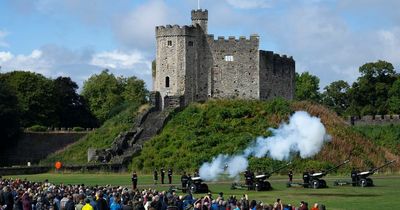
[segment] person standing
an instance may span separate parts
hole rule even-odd
[[[170,167],[168,170],[168,178],[169,184],[172,184],[172,173],[173,175],[172,170]]]
[[[291,182],[292,184],[293,174],[292,170],[289,170],[288,175],[290,184]]]
[[[160,172],[161,174],[161,184],[164,184],[165,175],[165,171],[163,167],[162,167]]]
[[[135,170],[132,174],[131,180],[132,182],[132,186],[133,190],[136,190],[137,188],[137,184],[138,178],[136,173]]]
[[[156,167],[153,173],[153,176],[154,184],[157,185],[158,178],[158,174],[157,169]]]
[[[182,190],[185,194],[187,190],[187,185],[189,180],[188,176],[187,176],[185,171],[181,177],[182,189]]]

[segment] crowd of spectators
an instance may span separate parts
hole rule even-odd
[[[279,199],[270,204],[250,200],[246,194],[239,198],[232,196],[225,198],[222,192],[218,194],[194,195],[189,193],[184,195],[178,195],[176,191],[172,190],[164,191],[158,191],[154,189],[129,189],[125,187],[101,186],[87,186],[83,184],[76,185],[52,184],[47,181],[41,182],[33,182],[25,180],[15,179],[0,179],[0,210],[269,210],[292,210],[296,209],[305,210],[322,210],[326,208],[322,205],[315,204],[311,207],[305,202],[301,201],[297,207],[289,204],[285,204]]]

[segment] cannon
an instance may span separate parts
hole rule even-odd
[[[272,188],[271,184],[267,180],[271,175],[278,172],[283,169],[287,167],[292,163],[290,162],[276,169],[271,172],[255,176],[255,190],[258,191],[264,191],[271,190]]]
[[[374,186],[373,181],[369,176],[374,174],[374,173],[380,169],[386,167],[396,161],[394,160],[392,160],[378,167],[371,169],[367,171],[360,172],[356,171],[352,171],[352,176],[351,174],[352,180],[352,185],[355,186],[367,187]]]
[[[203,179],[202,181],[201,177],[192,177],[189,181],[190,183],[188,184],[189,190],[192,193],[208,193],[209,191],[208,185],[205,183],[203,183]]]
[[[236,182],[231,185],[231,189],[243,189],[260,191],[264,191],[271,190],[272,188],[271,184],[267,180],[272,174],[277,172],[287,167],[292,163],[290,162],[281,167],[272,171],[273,172],[269,172],[255,176],[253,172],[247,171],[245,173],[246,184],[244,185],[237,183]]]
[[[308,188],[311,187],[315,189],[322,188],[327,188],[326,181],[321,178],[325,176],[330,172],[333,171],[349,162],[349,160],[345,160],[344,162],[332,168],[325,171],[314,173],[303,172],[303,179],[304,183],[303,184],[304,188]]]

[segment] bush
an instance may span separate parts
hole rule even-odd
[[[76,132],[80,132],[85,131],[85,129],[81,127],[74,127],[72,130]]]
[[[26,129],[29,131],[36,132],[45,132],[47,131],[47,127],[40,125],[34,125]]]

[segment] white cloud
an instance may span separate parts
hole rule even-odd
[[[147,64],[150,62],[148,61],[147,61],[142,53],[138,51],[134,51],[130,53],[124,53],[120,51],[114,50],[115,51],[104,52],[98,53],[94,55],[90,63],[90,64],[104,68],[123,69],[131,69],[135,67],[135,65],[143,63]]]
[[[270,7],[270,2],[267,0],[226,0],[230,5],[236,8],[243,9],[250,9],[265,8]]]
[[[8,32],[6,31],[0,30],[0,47],[7,47],[9,46],[7,42],[6,43],[5,38],[8,34]]]
[[[33,71],[45,75],[43,76],[54,78],[60,76],[64,76],[71,77],[81,88],[84,81],[94,74],[97,74],[104,69],[107,68],[117,76],[123,76],[127,77],[135,75],[139,78],[143,79],[148,87],[151,87],[151,60],[148,60],[145,55],[139,51],[133,51],[129,53],[126,53],[116,50],[97,53],[90,49],[71,50],[66,48],[54,45],[48,45],[34,50],[28,54],[16,54],[6,51],[0,51],[0,61],[1,71],[7,72],[17,70]]]
[[[181,12],[175,11],[175,9],[167,5],[165,1],[159,0],[151,0],[143,4],[142,4],[137,7],[128,14],[123,14],[116,17],[113,30],[117,39],[126,47],[134,48],[143,49],[149,52],[155,52],[155,26],[159,25],[172,24],[178,23],[177,20]]]

